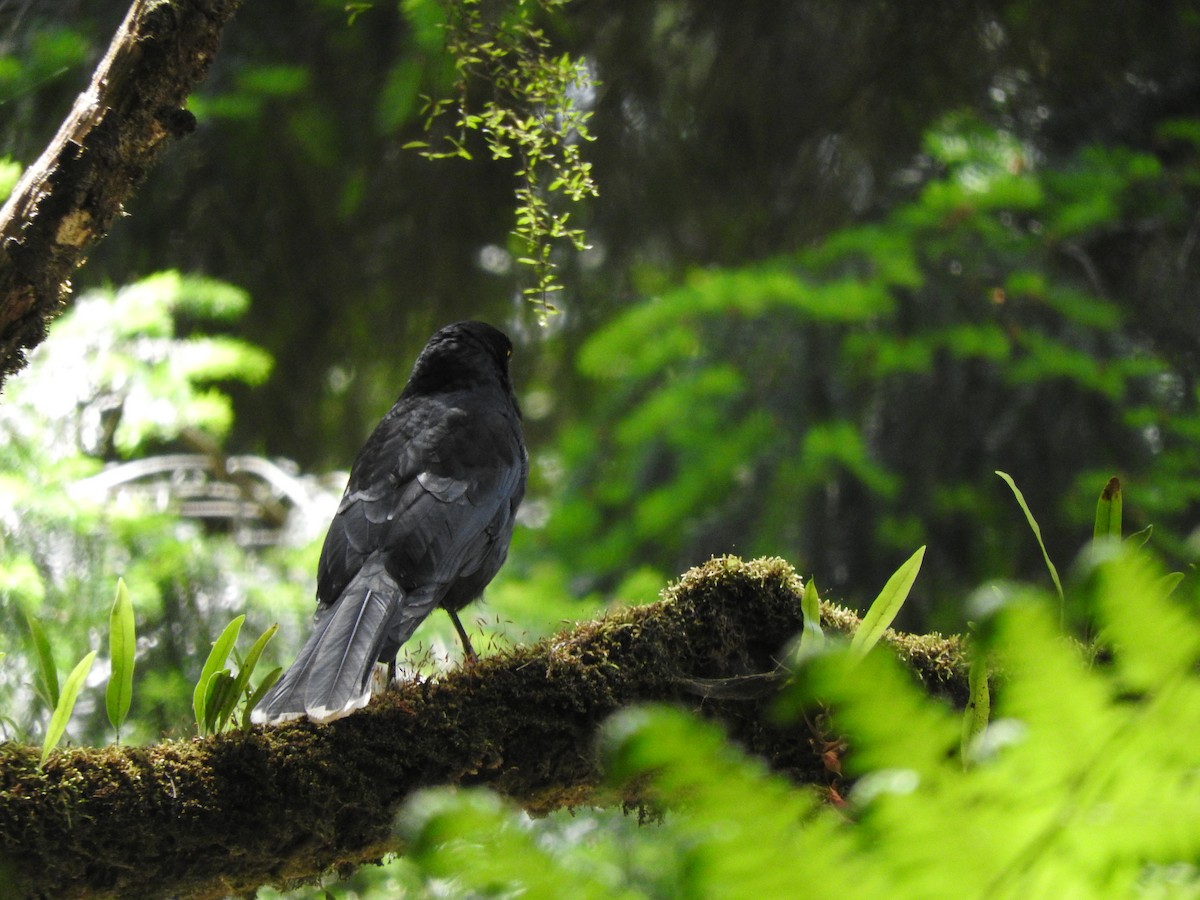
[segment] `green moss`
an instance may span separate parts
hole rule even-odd
[[[800,579],[783,560],[722,557],[685,573],[656,604],[614,612],[533,645],[509,649],[437,680],[400,683],[356,715],[321,726],[307,721],[139,748],[113,747],[59,751],[39,770],[34,748],[0,744],[0,866],[6,865],[19,894],[37,897],[213,897],[316,877],[332,867],[352,867],[401,849],[391,830],[395,812],[414,790],[435,785],[487,784],[536,813],[589,804],[639,804],[648,799],[629,792],[619,795],[606,785],[593,756],[593,741],[598,725],[619,708],[646,701],[680,702],[722,722],[734,739],[797,782],[825,785],[835,776],[824,754],[831,739],[819,726],[780,724],[771,714],[772,694],[734,699],[703,698],[688,689],[700,680],[728,681],[775,671],[785,645],[800,629]],[[955,694],[965,682],[956,641],[889,633],[885,639],[933,692]],[[858,619],[829,604],[822,613],[828,629],[850,633]]]

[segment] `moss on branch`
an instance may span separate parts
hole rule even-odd
[[[620,797],[605,785],[592,756],[595,730],[616,709],[643,701],[678,701],[722,722],[736,740],[799,783],[829,783],[825,735],[812,734],[805,723],[784,727],[765,714],[770,696],[717,699],[695,685],[731,682],[775,669],[782,648],[801,627],[798,577],[782,560],[743,561],[721,557],[687,573],[654,604],[615,612],[535,644],[506,651],[436,680],[401,683],[353,716],[322,726],[305,721],[200,739],[167,742],[144,748],[109,747],[56,752],[40,770],[34,747],[0,745],[0,875],[18,896],[215,897],[313,878],[332,867],[347,869],[401,848],[391,824],[401,803],[416,789],[437,785],[487,785],[536,813],[569,806],[641,801],[635,791]],[[932,693],[962,697],[966,680],[956,639],[889,634],[888,640]],[[822,611],[827,627],[849,632],[858,624],[852,613],[830,605]]]

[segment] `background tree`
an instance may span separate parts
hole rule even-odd
[[[271,379],[252,391],[239,389],[231,447],[290,456],[307,466],[344,465],[402,378],[396,371],[439,323],[472,314],[506,322],[525,342],[523,377],[542,480],[534,493],[557,518],[544,535],[556,558],[579,546],[568,567],[577,589],[610,591],[641,565],[658,579],[713,551],[753,548],[788,554],[848,592],[852,573],[880,580],[911,544],[936,535],[926,609],[942,605],[941,622],[954,623],[953,600],[980,576],[1037,571],[1037,550],[990,526],[965,539],[962,521],[996,523],[1005,499],[989,472],[1012,469],[1043,516],[1051,545],[1073,546],[1085,525],[1068,513],[1078,479],[1119,470],[1133,487],[1134,514],[1181,539],[1195,510],[1177,456],[1195,403],[1194,302],[1196,27],[1187,4],[1121,6],[1102,24],[1072,6],[1044,10],[1022,2],[977,4],[934,15],[918,4],[892,2],[874,14],[822,4],[759,4],[738,12],[683,3],[572,4],[542,23],[550,36],[587,61],[593,84],[580,93],[600,140],[585,148],[604,193],[583,214],[593,250],[560,256],[568,310],[544,332],[514,298],[523,283],[510,235],[514,165],[469,142],[475,158],[435,164],[403,146],[422,137],[424,97],[452,96],[452,72],[441,53],[443,9],[433,2],[371,6],[349,24],[337,3],[311,3],[283,30],[269,1],[243,12],[205,89],[191,101],[199,129],[149,181],[135,211],[92,259],[83,286],[167,267],[208,273],[243,287],[254,297],[243,332],[277,359]],[[748,453],[727,436],[709,467],[721,485],[694,477],[713,435],[697,423],[666,440],[628,423],[631,406],[614,395],[652,391],[678,379],[678,359],[648,360],[641,379],[611,382],[617,363],[581,350],[596,331],[715,268],[729,270],[726,294],[787,293],[786,281],[862,281],[874,307],[830,288],[832,312],[766,304],[760,313],[710,299],[688,366],[708,377],[695,400],[720,423],[729,403],[754,409],[773,437]],[[9,54],[7,151],[26,159],[80,82],[106,29],[100,3],[55,14],[28,6],[8,40],[28,52]],[[654,537],[613,535],[633,520],[655,520]],[[910,271],[878,271],[897,244]],[[678,304],[703,307],[702,287]],[[820,259],[802,251],[829,241]]]
[[[237,7],[237,0],[218,0],[195,6],[134,0],[91,79],[36,162],[26,168],[0,211],[3,251],[0,255],[0,375],[19,370],[24,364],[24,352],[44,340],[47,325],[69,294],[70,277],[99,238],[103,236],[168,140],[191,131],[195,119],[184,107],[187,96],[207,71],[225,22]]]

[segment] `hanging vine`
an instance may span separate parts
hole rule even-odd
[[[537,20],[557,13],[570,0],[519,0],[513,3],[487,3],[482,0],[441,0],[446,38],[445,47],[454,62],[455,80],[449,97],[425,97],[424,124],[430,140],[407,143],[430,159],[471,158],[472,135],[480,136],[493,159],[511,159],[517,162],[514,233],[520,248],[516,262],[530,268],[533,282],[522,291],[544,317],[558,310],[550,298],[564,287],[556,275],[555,250],[565,244],[579,252],[588,248],[584,230],[573,223],[568,206],[598,194],[590,163],[583,158],[580,147],[593,139],[588,127],[596,82],[586,60],[555,51]],[[475,96],[486,85],[487,97]]]

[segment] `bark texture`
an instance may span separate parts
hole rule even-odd
[[[812,732],[810,722],[780,725],[767,712],[773,690],[762,690],[755,674],[776,671],[781,649],[801,627],[798,577],[783,561],[721,558],[689,572],[655,604],[614,613],[532,646],[514,649],[434,681],[399,684],[356,715],[325,725],[300,722],[201,739],[166,742],[148,747],[77,749],[55,753],[40,770],[35,748],[0,744],[0,885],[7,881],[6,897],[224,897],[268,884],[288,885],[404,850],[392,829],[397,809],[414,790],[435,785],[487,785],[534,813],[589,804],[638,803],[637,788],[606,785],[592,755],[597,727],[616,709],[643,701],[679,702],[723,723],[734,739],[797,782],[827,785],[838,777],[829,760],[830,735]],[[931,693],[964,699],[967,681],[957,639],[892,634],[886,639]],[[829,605],[822,612],[827,628],[852,632],[858,620],[846,610]]]
[[[70,279],[97,241],[104,235],[169,140],[190,132],[196,123],[185,107],[187,96],[204,77],[217,50],[221,31],[242,0],[134,0],[108,51],[50,145],[25,173],[0,212],[0,384],[25,365],[25,353],[44,339],[47,323],[61,311],[70,289]]]

